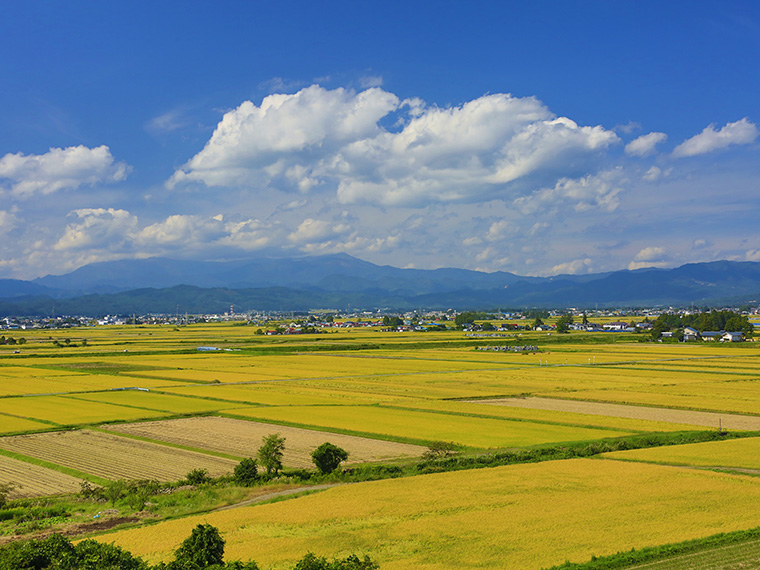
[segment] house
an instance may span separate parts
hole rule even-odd
[[[623,331],[629,328],[628,324],[624,322],[610,322],[602,325],[604,330],[611,331]]]
[[[743,332],[725,332],[721,337],[721,342],[744,342],[744,336]]]
[[[703,341],[715,341],[721,338],[725,331],[703,331],[700,335]]]
[[[685,327],[683,330],[683,341],[689,341],[696,340],[699,336],[699,332],[695,329],[691,327]]]

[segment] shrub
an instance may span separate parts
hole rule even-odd
[[[340,464],[348,458],[348,453],[343,449],[328,442],[325,442],[313,451],[311,455],[313,462],[321,474],[328,474],[335,470]]]
[[[208,483],[213,479],[208,475],[208,470],[204,468],[196,468],[187,473],[186,478],[189,484],[196,485],[200,485]]]
[[[233,480],[239,485],[248,487],[254,485],[259,479],[257,460],[251,458],[247,458],[242,460],[234,469],[233,474]]]

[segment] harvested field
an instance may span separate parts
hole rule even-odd
[[[572,400],[528,397],[529,398],[511,398],[488,400],[473,400],[472,403],[570,412],[673,423],[685,424],[715,428],[721,426],[725,429],[754,431],[760,429],[760,417],[738,415],[734,414],[668,409]]]
[[[123,479],[153,479],[161,481],[177,481],[194,468],[206,468],[211,476],[219,476],[232,471],[237,462],[230,460],[152,443],[134,440],[116,435],[86,430],[54,432],[0,438],[0,448],[24,455],[40,459],[85,473],[112,480]]]
[[[426,449],[418,446],[324,432],[235,419],[216,417],[201,417],[172,420],[103,426],[109,430],[194,447],[207,449],[244,457],[254,457],[263,437],[276,432],[286,438],[283,462],[288,467],[313,467],[310,455],[315,448],[327,441],[345,449],[349,454],[348,464],[420,456]]]
[[[51,495],[76,492],[80,490],[80,480],[65,474],[43,467],[0,455],[0,484],[12,483],[15,487],[9,494],[10,499]]]

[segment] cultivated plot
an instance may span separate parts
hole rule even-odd
[[[472,417],[427,411],[370,406],[290,406],[284,407],[238,408],[225,410],[226,413],[265,421],[270,420],[288,422],[325,429],[345,430],[394,439],[402,439],[431,442],[436,441],[445,441],[478,448],[520,447],[539,444],[577,441],[630,435],[631,432],[546,424],[495,418]]]
[[[755,506],[760,498],[760,480],[752,477],[637,463],[587,459],[576,459],[462,472],[454,472],[348,485],[280,503],[233,509],[99,537],[154,561],[166,560],[197,523],[208,523],[220,528],[226,541],[226,555],[232,559],[253,559],[266,568],[288,568],[306,552],[329,556],[352,552],[368,553],[385,570],[450,568],[453,560],[459,568],[513,568],[536,570],[569,561],[577,562],[626,550],[704,537],[720,532],[750,528],[760,525],[760,513]]]
[[[310,453],[322,443],[329,442],[343,448],[349,453],[348,464],[397,459],[419,456],[425,451],[423,447],[405,444],[256,422],[218,417],[201,417],[183,419],[104,426],[109,430],[192,447],[212,450],[242,457],[255,457],[263,437],[278,432],[285,440],[284,464],[289,467],[313,467]]]
[[[51,495],[76,492],[80,490],[80,484],[81,480],[57,471],[8,457],[0,455],[0,484],[12,484],[13,486],[8,496],[10,499]]]
[[[676,424],[682,429],[695,426],[748,431],[760,431],[760,416],[752,416],[671,409],[655,407],[650,407],[559,399],[527,397],[525,398],[513,398],[471,401],[472,404],[498,406],[567,412]]]
[[[111,480],[124,479],[154,479],[160,481],[175,481],[181,479],[190,471],[197,468],[207,469],[210,475],[215,477],[231,472],[237,462],[204,454],[136,440],[113,434],[84,430],[3,437],[0,441],[0,449],[39,459],[84,473]]]
[[[738,439],[663,447],[605,453],[604,457],[616,459],[701,467],[748,470],[760,473],[760,438],[743,438]]]

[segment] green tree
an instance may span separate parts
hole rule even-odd
[[[312,460],[321,474],[328,474],[337,469],[341,462],[345,461],[348,457],[348,452],[337,446],[326,441],[311,453]]]
[[[570,315],[563,315],[557,320],[556,325],[556,332],[561,333],[569,333],[569,325],[573,324],[573,317]]]
[[[253,485],[259,480],[257,460],[251,458],[245,458],[237,465],[235,467],[233,471],[233,479],[239,485],[248,487]]]
[[[111,506],[115,508],[115,503],[122,497],[126,485],[124,480],[118,480],[111,482],[102,488],[102,494],[105,499],[111,502]]]
[[[224,547],[225,542],[217,528],[209,524],[198,524],[193,530],[190,535],[180,546],[175,553],[175,561],[167,565],[170,570],[186,570],[204,569],[213,565],[223,565]]]
[[[308,553],[304,558],[299,561],[294,568],[294,570],[377,570],[379,565],[366,556],[362,560],[355,555],[350,555],[343,560],[337,559],[330,561],[323,557],[318,557],[312,553]]]
[[[259,462],[267,471],[267,475],[276,475],[282,468],[282,460],[285,438],[277,434],[271,434],[262,438],[262,445],[259,449],[257,455]]]
[[[200,485],[208,483],[213,479],[208,475],[208,470],[204,468],[196,468],[187,473],[186,480],[192,485]]]
[[[544,322],[540,316],[536,316],[531,326],[531,328],[535,330],[537,327],[545,325],[544,324]]]

